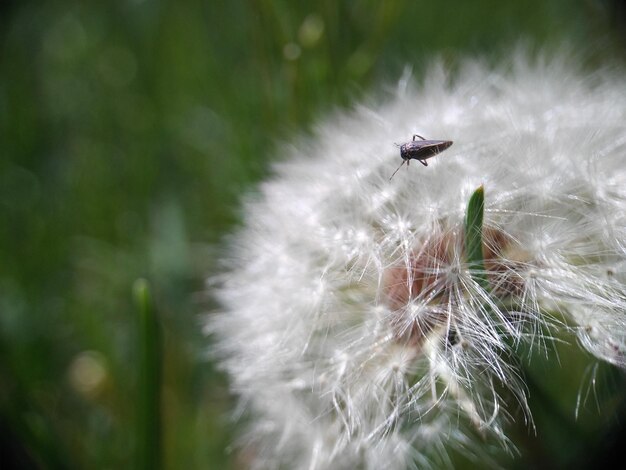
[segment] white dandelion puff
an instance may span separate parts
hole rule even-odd
[[[404,77],[398,90],[376,104],[364,105],[321,124],[313,137],[285,150],[288,158],[276,166],[276,174],[245,202],[244,226],[230,242],[225,272],[213,290],[224,309],[209,316],[208,330],[215,335],[215,350],[244,408],[253,416],[243,442],[249,445],[254,468],[421,468],[451,466],[446,453],[454,447],[475,455],[472,438],[512,447],[504,433],[511,397],[527,412],[524,378],[517,368],[516,347],[523,342],[545,349],[556,329],[573,331],[586,351],[605,361],[626,368],[626,99],[621,82],[608,73],[585,78],[560,61],[529,62],[520,58],[505,73],[468,62],[452,81],[435,65],[420,86],[414,86]],[[469,197],[481,185],[486,189],[482,273],[466,261],[464,223]],[[425,167],[414,164],[388,179],[399,163],[395,142],[407,142],[414,134],[455,143]]]

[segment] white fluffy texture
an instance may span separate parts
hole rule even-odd
[[[457,446],[473,454],[485,441],[472,445],[472,435],[507,444],[503,430],[504,404],[496,392],[506,386],[524,409],[526,391],[512,360],[520,340],[545,347],[547,327],[571,329],[591,354],[622,367],[626,366],[626,96],[623,83],[605,73],[583,78],[562,62],[546,60],[533,63],[520,59],[505,71],[492,71],[476,63],[465,64],[452,82],[437,65],[418,88],[406,80],[381,104],[366,106],[322,124],[314,137],[286,150],[290,158],[276,167],[276,173],[245,205],[245,226],[230,244],[227,271],[214,290],[224,310],[209,317],[208,328],[216,336],[216,351],[231,378],[232,388],[252,418],[245,440],[252,468],[395,469],[449,466],[447,450]],[[501,261],[506,270],[495,274],[509,291],[512,272],[522,288],[504,301],[481,287],[467,267],[460,242],[468,199],[481,183],[485,189],[485,224],[515,241]],[[412,293],[401,308],[391,308],[385,294],[385,277],[393,268],[411,272],[412,260],[429,241],[446,239],[450,258],[431,260],[429,267],[436,279],[434,291]],[[415,161],[388,180],[401,160],[393,142],[407,142],[415,132],[431,139],[452,139],[455,144],[424,167]],[[417,324],[423,329],[416,340],[407,333]]]

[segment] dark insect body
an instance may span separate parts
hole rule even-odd
[[[426,160],[435,156],[450,147],[453,143],[453,141],[441,140],[427,140],[423,137],[417,134],[413,136],[413,140],[399,146],[400,150],[400,155],[403,161],[390,178],[390,180],[406,162],[408,168],[411,159],[415,159],[425,166],[428,166]],[[421,140],[415,141],[418,136]]]

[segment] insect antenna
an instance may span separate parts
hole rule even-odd
[[[390,182],[393,177],[399,170],[408,160],[403,160],[399,167],[396,169],[389,179]]]

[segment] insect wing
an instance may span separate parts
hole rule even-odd
[[[423,141],[419,141],[409,142],[407,145],[407,153],[409,158],[422,159],[430,158],[440,153],[452,145],[452,141],[436,140],[427,140]]]

